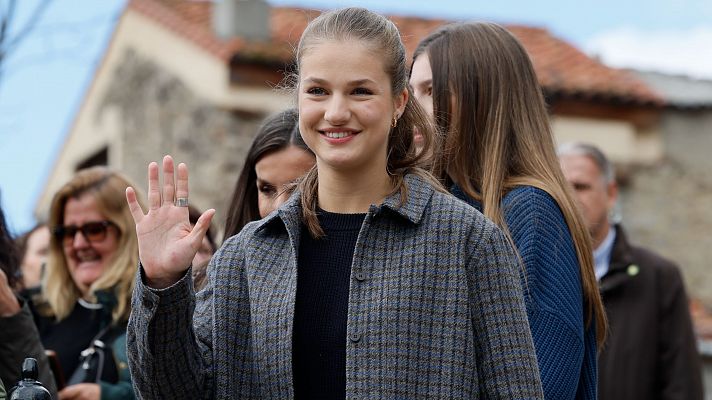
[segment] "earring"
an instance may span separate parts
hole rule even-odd
[[[392,122],[391,127],[394,128],[398,125],[397,124],[398,120],[396,116],[394,116]]]

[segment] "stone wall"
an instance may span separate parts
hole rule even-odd
[[[709,271],[712,255],[712,153],[712,111],[682,111],[670,110],[665,112],[661,124],[665,153],[665,158],[655,166],[636,169],[629,174],[630,182],[621,192],[621,201],[623,220],[634,242],[652,249],[677,263],[682,269],[689,294],[701,300],[708,308],[712,306],[712,275]]]
[[[164,154],[171,154],[177,162],[184,162],[189,166],[190,186],[190,201],[200,209],[215,208],[217,213],[213,223],[220,232],[223,228],[227,204],[231,195],[245,156],[253,137],[264,115],[244,113],[218,108],[195,96],[192,91],[180,81],[152,63],[133,52],[127,52],[114,73],[114,79],[102,102],[100,113],[110,111],[118,114],[120,127],[118,136],[112,145],[120,147],[120,151],[109,151],[119,159],[110,159],[108,164],[123,171],[145,192],[147,185],[147,166],[150,161],[160,162]]]

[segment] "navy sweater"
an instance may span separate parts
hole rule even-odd
[[[351,267],[354,249],[365,214],[341,214],[326,212],[321,209],[317,215],[325,236],[317,240],[311,237],[305,225],[302,229],[297,268],[297,286],[293,332],[293,372],[295,399],[344,399],[346,391],[346,356],[347,320]]]
[[[583,301],[579,264],[571,235],[563,215],[555,200],[543,190],[529,186],[519,186],[506,194],[501,205],[506,224],[524,264],[522,279],[525,290],[527,313],[534,342],[544,392],[547,400],[566,399],[596,400],[597,366],[596,334],[593,325],[588,329],[584,328]],[[454,186],[452,191],[454,195],[481,211],[481,203],[470,198],[458,187]]]

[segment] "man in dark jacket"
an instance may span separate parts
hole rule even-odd
[[[599,400],[669,399],[694,400],[703,398],[700,364],[682,277],[675,264],[648,250],[629,244],[622,226],[611,223],[609,217],[617,199],[617,189],[611,164],[600,150],[590,145],[576,143],[563,146],[558,151],[564,175],[573,188],[593,239],[595,269],[609,322],[609,337],[599,356]]]

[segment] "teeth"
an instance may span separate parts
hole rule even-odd
[[[89,252],[91,253],[78,253],[77,255],[77,259],[82,262],[93,261],[99,259],[99,256],[93,252]]]
[[[325,132],[325,134],[328,138],[337,139],[344,138],[350,135],[350,133],[348,132]]]

